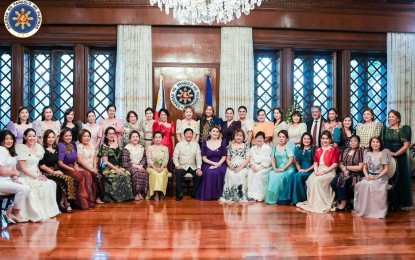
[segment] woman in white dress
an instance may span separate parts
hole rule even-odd
[[[247,197],[254,200],[259,201],[263,201],[265,198],[266,190],[267,186],[268,174],[272,169],[271,164],[271,156],[272,148],[268,145],[264,143],[265,139],[265,134],[260,131],[255,136],[256,141],[256,145],[250,148],[251,152],[250,164],[249,164],[247,177],[248,189]]]
[[[33,222],[41,221],[45,221],[59,214],[60,212],[56,200],[56,190],[57,186],[56,183],[42,175],[38,167],[39,162],[43,157],[45,151],[41,145],[36,142],[36,133],[34,129],[30,128],[24,132],[24,139],[23,144],[18,144],[16,148],[18,163],[18,169],[20,172],[20,176],[19,181],[27,185],[31,188],[31,192],[28,198],[28,203],[31,207],[25,207],[21,209],[21,215],[25,218]]]
[[[301,141],[301,135],[307,131],[307,125],[304,123],[302,123],[302,117],[300,112],[298,111],[294,111],[291,116],[291,119],[292,123],[288,126],[287,130],[290,141],[294,142],[297,145],[299,145]]]
[[[193,106],[188,105],[184,107],[183,111],[184,119],[180,120],[179,118],[176,122],[176,137],[178,141],[177,143],[179,143],[183,138],[184,140],[184,130],[188,128],[192,129],[194,134],[193,138],[193,142],[194,141],[198,143],[199,142],[200,126],[200,121],[197,121],[193,119],[194,114],[195,110],[194,110]]]
[[[308,211],[318,213],[325,213],[331,210],[335,195],[330,184],[336,175],[336,171],[339,160],[340,151],[337,147],[333,147],[331,143],[332,139],[332,136],[330,132],[326,130],[321,134],[321,147],[316,149],[314,161],[314,171],[306,181],[307,189],[307,201],[298,203],[296,206]]]
[[[17,160],[16,159],[16,153],[15,149],[16,139],[12,132],[8,130],[4,130],[0,132],[0,193],[5,194],[14,194],[14,204],[5,211],[3,211],[3,215],[7,221],[12,224],[18,222],[28,222],[20,213],[21,209],[24,208],[27,201],[27,198],[31,191],[30,187],[27,186],[18,181],[19,172],[16,169]]]
[[[245,167],[249,164],[251,155],[249,145],[250,144],[244,143],[245,138],[244,133],[242,129],[235,129],[233,136],[233,140],[228,147],[228,153],[226,161],[228,166],[225,177],[225,182],[223,191],[222,196],[218,201],[225,202],[247,202],[247,177],[248,169]]]
[[[255,122],[251,119],[247,118],[247,109],[245,106],[241,106],[238,108],[239,120],[241,123],[241,129],[244,131],[245,135],[245,142],[249,144],[251,143],[253,131],[255,124]]]

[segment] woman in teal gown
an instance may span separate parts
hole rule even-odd
[[[315,146],[313,146],[311,133],[306,132],[301,136],[300,146],[296,146],[294,152],[295,164],[297,171],[293,174],[291,176],[286,187],[279,197],[278,201],[277,203],[281,205],[295,205],[299,202],[302,202],[307,200],[306,182],[309,176],[312,174],[313,170]]]
[[[281,193],[286,186],[291,175],[295,173],[294,160],[294,153],[295,145],[293,142],[289,142],[288,132],[285,130],[281,130],[278,134],[278,143],[274,147],[271,154],[272,160],[272,166],[273,170],[268,175],[268,181],[265,200],[266,204],[276,204]]]
[[[383,128],[381,134],[386,148],[390,150],[397,163],[397,171],[391,180],[393,185],[390,195],[389,201],[391,202],[392,209],[397,210],[401,210],[404,208],[412,207],[414,205],[413,201],[412,186],[412,178],[408,160],[407,151],[410,146],[411,136],[411,127],[407,125],[401,125],[401,116],[399,112],[395,110],[391,110],[388,114],[388,122],[390,126]]]

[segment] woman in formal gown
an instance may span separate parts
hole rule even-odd
[[[76,200],[74,183],[71,177],[66,175],[61,171],[57,169],[58,157],[58,147],[56,143],[56,136],[53,130],[49,129],[45,131],[43,138],[43,147],[45,151],[43,159],[39,163],[39,167],[43,174],[49,179],[55,182],[59,191],[58,194],[60,198],[59,201],[60,210],[63,212],[72,213],[72,208],[69,201]]]
[[[241,129],[244,131],[245,135],[245,142],[249,144],[251,143],[253,130],[255,123],[252,119],[247,118],[247,108],[244,106],[240,106],[238,109],[239,120],[241,123]]]
[[[100,204],[105,203],[100,199],[103,195],[99,178],[98,165],[98,159],[97,155],[98,151],[95,148],[91,141],[91,132],[86,129],[82,129],[79,134],[78,138],[77,153],[77,162],[79,169],[85,171],[92,177],[93,183],[91,183],[91,188],[93,195],[95,198],[95,203]]]
[[[226,142],[226,146],[227,145],[232,141],[233,132],[237,129],[241,129],[241,125],[240,121],[235,121],[234,118],[234,112],[233,108],[227,108],[225,114],[226,119],[222,124],[222,134],[223,138]]]
[[[44,133],[47,129],[49,129],[53,130],[56,136],[59,136],[61,130],[61,126],[59,121],[53,121],[53,118],[54,114],[51,106],[45,106],[42,111],[41,116],[41,121],[38,121],[34,122],[33,128],[34,128],[37,134],[39,144],[42,144],[43,142],[42,138]]]
[[[386,216],[388,208],[387,201],[387,193],[388,179],[386,175],[388,171],[391,158],[391,153],[388,149],[384,149],[384,145],[382,139],[379,137],[372,137],[369,142],[369,146],[367,150],[365,150],[363,162],[363,172],[366,177],[356,184],[354,194],[354,208],[353,213],[358,216],[362,217],[377,218],[383,218]]]
[[[27,107],[23,106],[19,108],[18,113],[18,117],[16,123],[15,123],[11,121],[7,124],[6,128],[13,133],[16,138],[16,143],[18,144],[22,144],[23,142],[23,134],[25,130],[29,128],[33,128],[33,126],[29,119],[29,111]]]
[[[263,201],[265,197],[269,172],[272,170],[271,163],[271,155],[272,149],[269,145],[265,144],[265,134],[260,131],[255,136],[256,141],[256,145],[250,148],[251,150],[251,155],[250,162],[248,166],[247,183],[247,190],[248,188],[247,196],[250,200]]]
[[[294,160],[294,154],[295,144],[289,140],[289,136],[287,130],[281,130],[278,135],[279,143],[273,147],[271,156],[272,160],[272,170],[269,172],[266,192],[265,201],[268,204],[276,204],[278,200],[280,195],[286,186],[291,175],[295,173]]]
[[[411,137],[411,127],[408,125],[402,125],[401,120],[401,114],[395,110],[391,110],[388,114],[388,119],[389,127],[384,127],[382,131],[382,138],[386,148],[390,150],[392,156],[396,159],[397,167],[397,171],[395,175],[392,179],[394,186],[391,192],[390,202],[393,210],[401,210],[413,206],[412,179],[407,153],[408,148],[410,147]]]
[[[222,118],[218,117],[216,117],[214,109],[212,105],[207,105],[204,110],[204,112],[202,116],[198,117],[198,120],[200,124],[200,135],[199,142],[202,143],[202,141],[207,141],[209,137],[209,132],[212,126],[216,125],[217,126],[221,127],[223,122]]]
[[[334,136],[334,132],[336,128],[341,128],[342,126],[338,119],[338,112],[336,108],[330,108],[328,111],[328,115],[327,122],[324,122],[322,126],[322,131],[327,130],[328,132],[329,130],[333,137]],[[337,145],[336,143],[333,145]]]
[[[169,160],[169,152],[167,147],[162,145],[163,135],[159,132],[155,132],[153,136],[153,145],[149,146],[146,151],[147,163],[147,168],[146,170],[149,175],[149,191],[147,195],[148,199],[154,196],[154,200],[157,201],[164,198],[166,193],[168,178],[168,172],[167,167]]]
[[[84,129],[88,129],[91,134],[91,138],[90,142],[92,143],[96,150],[98,150],[100,146],[103,132],[100,125],[96,123],[96,116],[94,111],[88,111],[86,115],[87,117],[87,123],[83,124],[82,127]]]
[[[226,160],[228,168],[227,168],[225,176],[225,182],[222,195],[219,200],[221,202],[247,202],[247,179],[246,177],[248,172],[247,165],[249,164],[251,155],[249,145],[246,143],[244,143],[245,138],[244,133],[242,129],[235,129],[233,136],[233,140],[228,147],[227,158]]]
[[[220,138],[221,131],[219,126],[213,125],[210,129],[209,134],[210,138],[202,142],[201,154],[203,163],[201,169],[203,173],[201,181],[196,195],[196,199],[201,200],[218,200],[222,194],[223,190],[224,181],[226,170],[226,163],[225,163],[227,154],[226,141]]]
[[[124,124],[123,120],[119,119],[116,118],[116,106],[112,104],[109,104],[106,109],[108,117],[107,119],[104,119],[99,122],[100,127],[101,125],[102,134],[103,138],[105,136],[105,132],[108,127],[112,127],[115,129],[116,133],[116,138],[117,144],[118,144],[120,148],[122,144],[122,129],[124,125]]]
[[[339,160],[340,150],[336,147],[332,146],[332,134],[328,131],[323,131],[321,135],[321,147],[316,149],[314,160],[314,171],[306,181],[307,189],[307,201],[298,203],[295,205],[307,211],[318,213],[325,213],[331,210],[334,199],[334,193],[330,185],[331,181],[334,179]]]
[[[172,161],[174,149],[175,139],[175,131],[176,129],[173,121],[169,122],[168,123],[169,114],[168,110],[163,108],[159,110],[159,121],[156,121],[153,126],[153,133],[158,132],[160,132],[163,136],[162,145],[166,146],[168,148],[169,154],[169,159],[168,170],[171,171],[172,169]]]
[[[28,197],[31,191],[30,187],[18,181],[18,178],[20,174],[16,167],[17,162],[15,149],[16,141],[14,134],[8,130],[2,130],[0,133],[0,192],[4,194],[14,194],[14,203],[7,210],[3,211],[3,215],[6,221],[12,224],[19,222],[25,222],[29,221],[20,214],[22,208],[30,207],[30,204],[26,205],[29,202]]]
[[[127,145],[122,149],[121,154],[121,166],[131,173],[132,180],[133,186],[133,191],[134,199],[137,201],[143,200],[146,196],[148,192],[148,175],[146,170],[147,166],[147,159],[145,155],[145,150],[144,146],[140,142],[140,136],[138,131],[134,130],[130,132],[129,141]]]
[[[314,169],[313,165],[314,161],[315,150],[316,148],[313,144],[313,139],[310,133],[307,132],[302,134],[300,145],[295,147],[294,155],[296,171],[295,173],[291,175],[285,189],[283,191],[280,195],[277,204],[284,205],[295,205],[300,202],[307,201],[307,196],[306,181],[312,173]]]
[[[370,139],[375,136],[379,136],[381,133],[383,126],[384,125],[380,122],[374,122],[375,116],[375,115],[372,109],[368,108],[364,110],[363,115],[363,119],[364,123],[359,123],[356,128],[356,134],[360,137],[361,143],[360,141],[360,146],[364,148],[368,148]]]
[[[39,161],[43,158],[44,150],[42,146],[37,143],[37,138],[35,130],[32,128],[28,128],[24,133],[24,137],[23,144],[18,144],[16,148],[18,164],[17,167],[20,173],[19,181],[30,187],[31,191],[28,197],[28,203],[31,206],[22,208],[20,213],[24,218],[33,222],[44,221],[56,216],[60,213],[56,200],[56,190],[57,186],[55,182],[49,180],[43,175],[41,173],[38,167]]]
[[[141,143],[145,146],[146,150],[152,143],[153,139],[153,125],[156,121],[154,119],[154,110],[149,107],[145,109],[145,119],[144,119],[140,122],[139,133],[141,137]]]
[[[62,125],[62,129],[64,128],[68,128],[71,130],[72,136],[72,141],[76,143],[78,142],[78,135],[82,128],[82,123],[79,121],[75,122],[74,117],[74,110],[70,108],[64,112],[64,120]]]
[[[274,117],[274,122],[273,139],[273,143],[275,146],[278,142],[278,133],[282,130],[287,130],[288,126],[288,125],[284,120],[284,113],[282,109],[283,108],[277,107],[273,109]]]
[[[124,147],[128,144],[130,139],[129,137],[131,132],[135,130],[138,131],[140,130],[140,126],[138,122],[138,116],[136,112],[134,111],[129,111],[127,114],[126,118],[126,122],[123,127],[122,134],[122,147]]]
[[[102,161],[101,165],[102,171],[102,177],[104,184],[104,189],[103,202],[121,202],[131,200],[134,198],[132,191],[131,173],[124,168],[120,166],[120,155],[121,155],[119,146],[117,142],[116,134],[116,130],[112,127],[108,127],[105,131],[103,144],[101,146],[98,156]]]
[[[363,176],[363,154],[364,150],[360,146],[360,138],[356,135],[352,135],[350,139],[350,147],[345,149],[341,152],[340,159],[340,165],[339,167],[340,171],[335,178],[331,181],[331,186],[336,195],[337,200],[339,204],[335,211],[344,211],[347,209],[348,203],[353,198],[354,192],[354,188],[357,183],[362,180]]]
[[[90,173],[79,169],[76,163],[77,159],[77,149],[76,145],[72,140],[72,134],[69,128],[64,128],[61,132],[59,137],[58,148],[58,165],[60,170],[66,175],[72,178],[74,182],[76,197],[74,204],[76,208],[81,209],[90,209],[94,207],[95,203],[95,196],[93,188],[93,181],[92,177]]]
[[[265,141],[265,143],[269,145],[272,144],[273,130],[274,126],[272,122],[266,121],[266,114],[265,110],[261,109],[260,108],[257,112],[257,116],[258,122],[257,121],[253,130],[253,136],[257,136],[255,135],[260,131],[264,132],[265,136],[266,136]],[[255,145],[255,138],[253,138],[252,141],[252,145]]]
[[[176,137],[178,142],[180,142],[183,138],[184,140],[184,130],[188,128],[192,129],[194,134],[193,139],[193,141],[197,142],[198,144],[199,140],[200,126],[199,124],[200,122],[193,119],[194,114],[194,110],[193,106],[188,105],[184,107],[183,111],[184,119],[178,119],[176,122]]]
[[[342,118],[342,124],[341,128],[334,128],[333,136],[334,142],[335,143],[336,143],[340,150],[341,151],[349,147],[349,141],[351,137],[354,133],[353,120],[351,115],[347,115]]]
[[[291,121],[292,123],[288,125],[287,131],[290,138],[290,141],[294,142],[296,145],[300,144],[301,138],[301,137],[307,130],[307,126],[306,124],[302,122],[302,117],[300,112],[298,111],[294,111],[291,115]]]

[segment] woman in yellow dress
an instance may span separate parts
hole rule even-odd
[[[169,152],[167,147],[162,145],[163,135],[159,132],[155,132],[153,136],[153,145],[149,146],[146,152],[148,166],[146,170],[149,175],[149,191],[147,195],[148,199],[154,195],[154,200],[157,201],[164,198],[166,192],[168,180],[168,174],[167,165],[169,161]]]
[[[272,139],[273,135],[274,125],[272,122],[266,121],[266,115],[265,110],[261,109],[257,111],[257,117],[258,121],[255,126],[253,130],[253,136],[257,136],[255,135],[260,131],[264,132],[265,134],[265,143],[269,145],[272,145]],[[252,145],[255,145],[256,143],[255,139],[252,139]]]

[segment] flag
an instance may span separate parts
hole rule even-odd
[[[164,89],[164,85],[163,74],[161,74],[160,77],[160,81],[158,95],[157,99],[155,115],[155,119],[157,120],[159,119],[159,115],[158,114],[160,109],[165,108],[165,100]]]
[[[206,97],[205,106],[209,105],[213,105],[213,96],[211,83],[210,79],[210,75],[207,75],[206,82]]]

